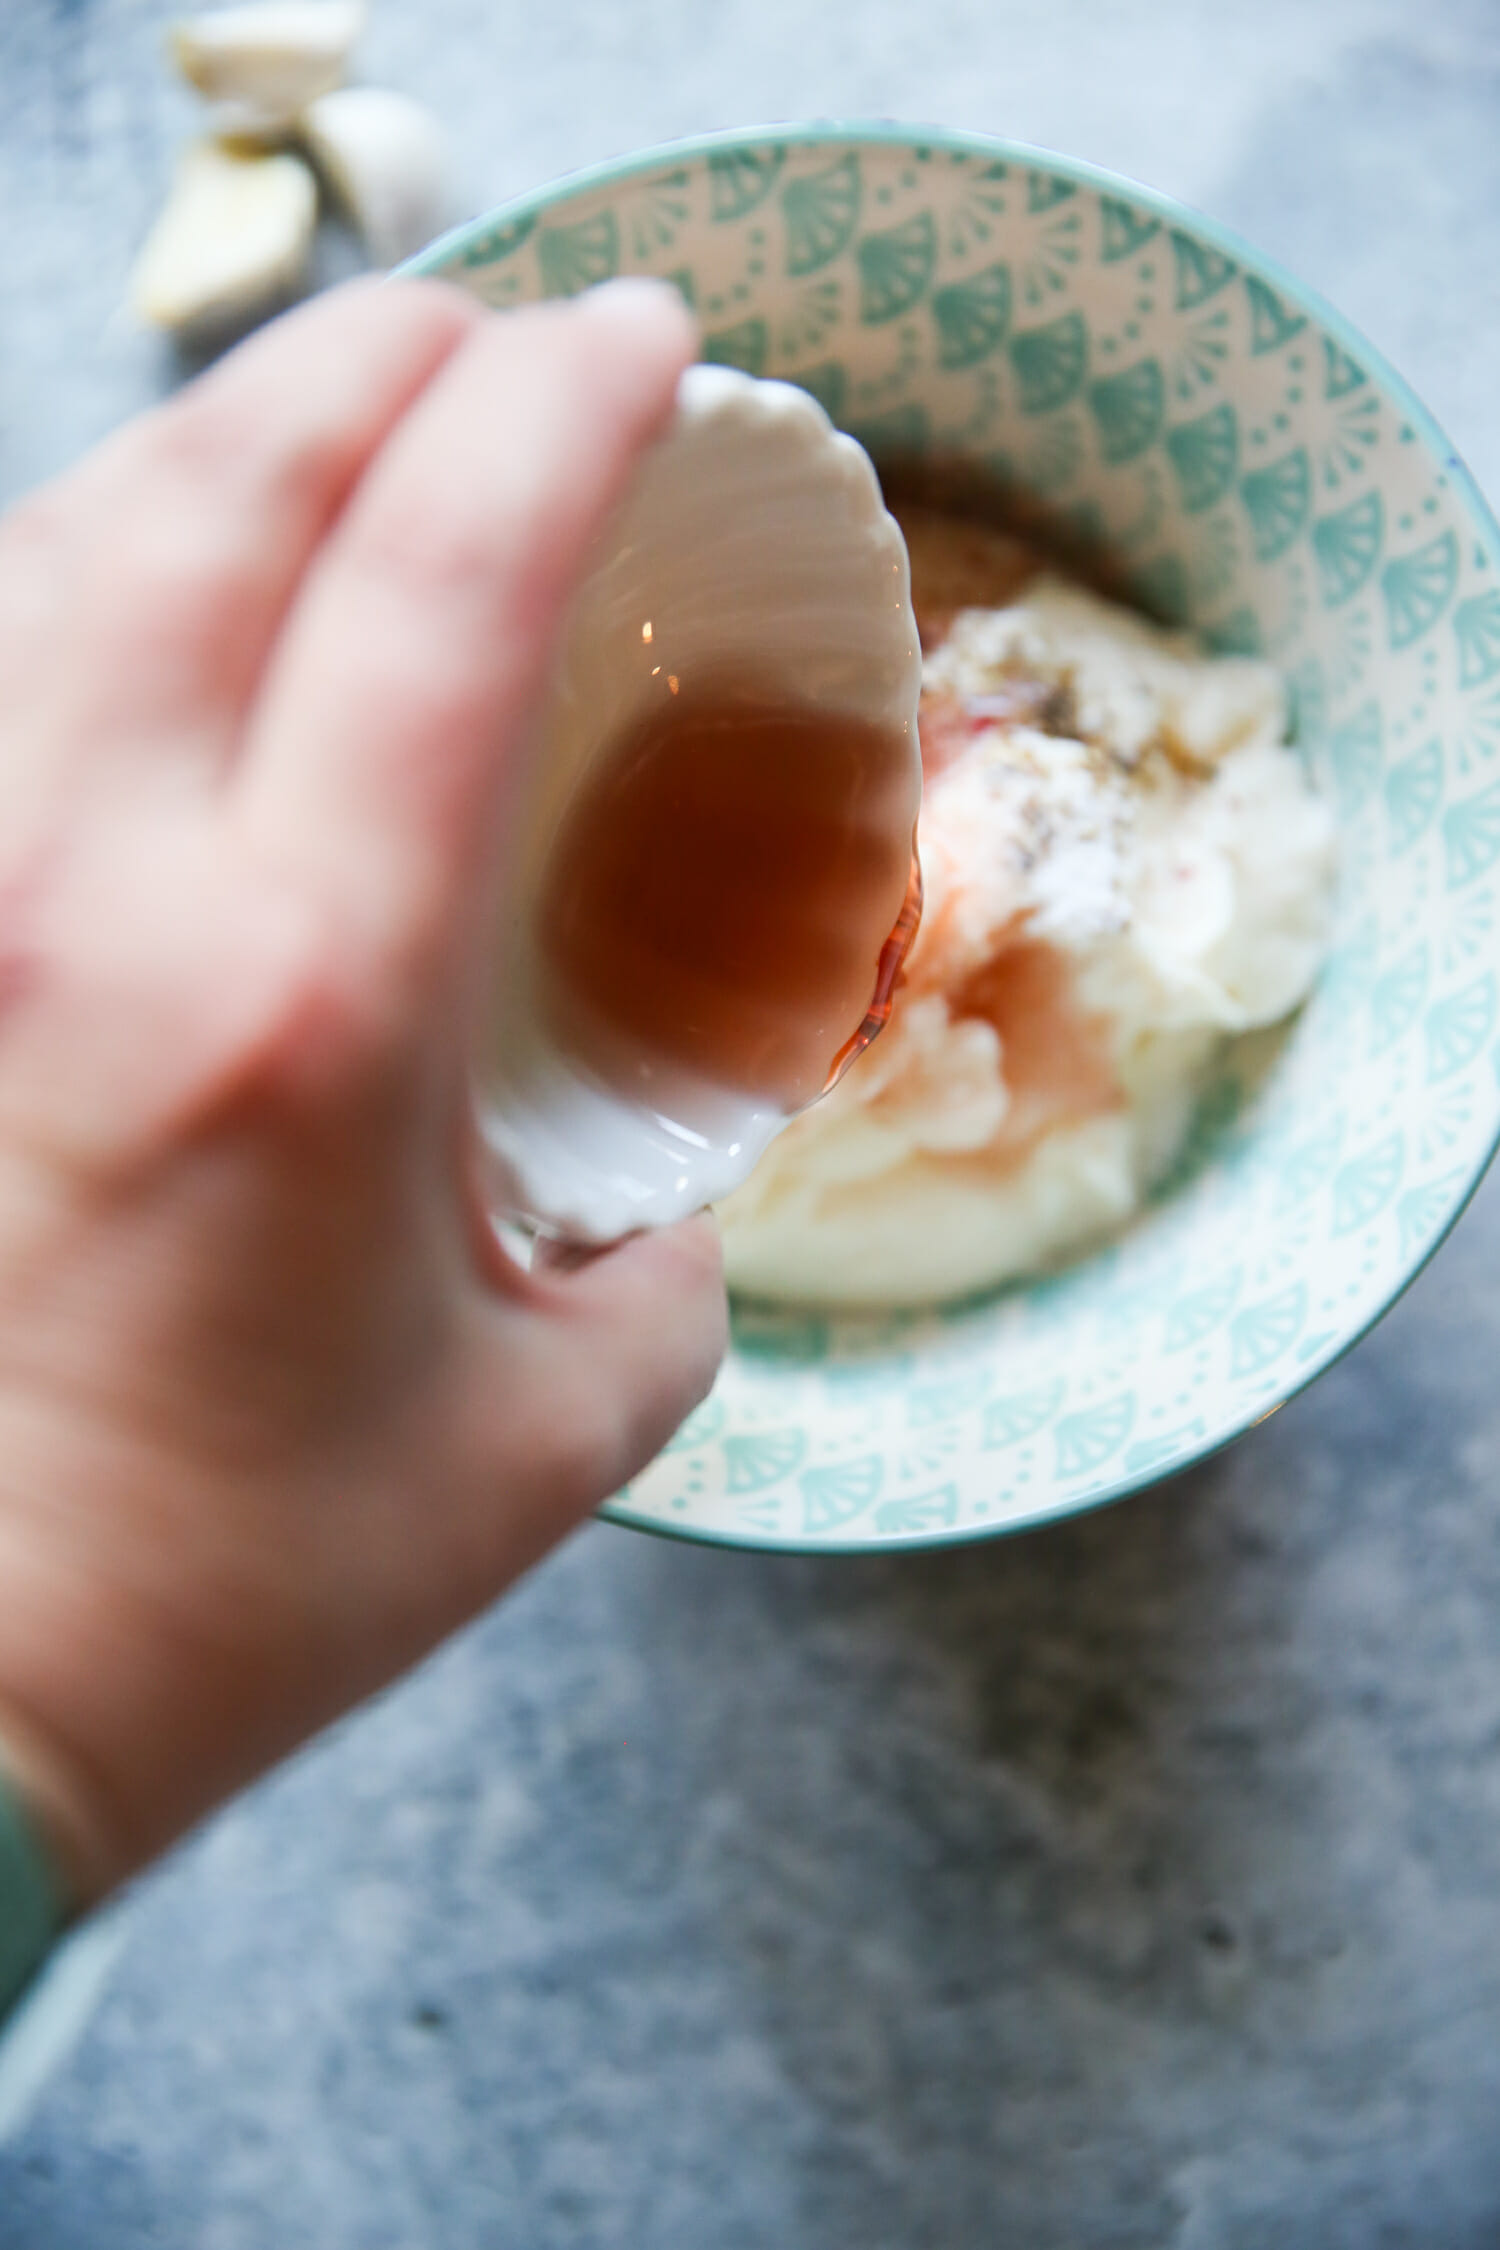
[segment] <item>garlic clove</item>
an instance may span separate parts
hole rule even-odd
[[[364,0],[252,0],[252,4],[233,6],[182,21],[169,33],[172,56],[183,77],[208,99],[234,101],[267,118],[289,117],[342,82],[351,51],[365,24]]]
[[[318,188],[304,160],[290,153],[268,154],[207,141],[191,145],[180,161],[171,194],[137,260],[129,290],[134,311],[149,324],[181,335],[230,327],[267,310],[295,289],[305,270],[316,224]]]
[[[376,88],[355,87],[331,92],[310,103],[301,121],[303,143],[363,237],[373,261],[382,266],[391,266],[418,250],[439,231],[447,215],[445,150],[440,127],[430,112],[404,95]]]
[[[203,137],[242,153],[266,153],[297,147],[297,116],[266,110],[249,102],[224,100],[211,103],[203,115]]]

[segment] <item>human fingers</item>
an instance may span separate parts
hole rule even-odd
[[[8,793],[34,784],[39,759],[58,786],[86,765],[132,778],[137,760],[183,749],[227,751],[299,578],[372,453],[463,338],[489,316],[457,292],[425,283],[360,284],[328,294],[253,337],[171,401],[129,425],[68,474],[21,505],[0,529],[0,670],[21,756],[5,761]]]
[[[564,605],[642,448],[667,420],[694,331],[675,294],[659,284],[615,283],[578,301],[501,316],[474,333],[412,409],[368,473],[312,572],[277,654],[254,719],[241,779],[241,813],[256,843],[322,900],[344,929],[387,965],[471,956],[526,724],[537,700]]]
[[[718,1234],[711,1217],[703,1216],[641,1235],[571,1271],[533,1273],[519,1303],[513,1296],[497,1308],[491,1327],[491,1364],[477,1376],[488,1450],[501,1467],[493,1477],[501,1573],[512,1576],[641,1470],[658,1452],[711,1387],[727,1342],[727,1311]],[[481,1523],[470,1528],[475,1539],[488,1535]]]

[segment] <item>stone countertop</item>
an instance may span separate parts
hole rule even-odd
[[[424,1671],[222,1816],[110,1916],[78,2041],[39,2089],[0,2091],[0,2250],[973,2250],[1495,2250],[1500,2220],[1500,1179],[1377,1333],[1306,1395],[1199,1472],[1092,1517],[964,1552],[851,1560],[734,1556],[592,1527]],[[1410,377],[1491,493],[1500,493],[1500,22],[1491,0],[1271,0],[1222,14],[1199,0],[934,0],[917,10],[878,0],[558,0],[532,11],[487,0],[377,0],[364,73],[430,99],[450,123],[471,207],[598,156],[691,129],[805,114],[890,115],[992,128],[1112,164],[1217,213],[1325,290]],[[119,317],[120,285],[190,113],[157,64],[166,0],[3,0],[0,43],[0,494],[18,492],[169,384],[173,368]]]

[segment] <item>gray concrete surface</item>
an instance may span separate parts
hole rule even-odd
[[[735,1558],[593,1528],[428,1669],[224,1816],[127,1902],[119,1950],[82,2040],[0,2149],[0,2250],[1216,2250],[1496,2250],[1500,2211],[1500,1180],[1401,1306],[1345,1365],[1203,1472],[1097,1516],[981,1551],[859,1561]],[[680,130],[799,114],[889,114],[999,128],[1115,164],[1221,214],[1329,292],[1416,383],[1493,494],[1500,487],[1500,11],[1488,0],[1262,0],[1252,9],[1108,0],[696,0],[377,0],[366,73],[423,93],[449,117],[472,206],[584,160]],[[116,315],[122,269],[151,214],[185,110],[154,62],[165,0],[4,0],[0,7],[0,491],[21,489],[162,388],[172,372]]]

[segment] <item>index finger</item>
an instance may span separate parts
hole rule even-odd
[[[253,720],[240,780],[240,809],[257,846],[316,893],[345,931],[382,954],[430,960],[473,937],[508,795],[566,601],[642,449],[667,421],[695,333],[680,300],[662,284],[614,283],[577,301],[492,317],[464,343],[412,407],[370,468],[302,588]]]
[[[217,764],[232,752],[255,682],[305,568],[369,459],[443,361],[486,316],[456,290],[405,281],[393,286],[352,284],[288,315],[244,344],[166,404],[132,422],[8,520],[0,560],[0,661],[17,748],[7,765],[6,789],[16,791],[24,767],[45,759],[54,786],[67,784],[66,762],[119,775],[134,789],[133,755],[156,761],[185,749]]]

